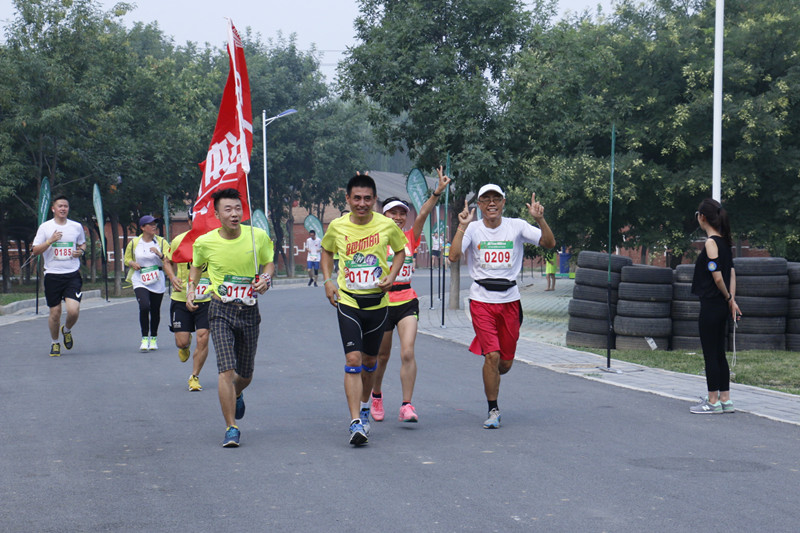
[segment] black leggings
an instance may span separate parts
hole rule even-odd
[[[154,293],[144,288],[133,289],[139,305],[139,319],[142,336],[157,336],[157,332],[160,322],[160,309],[163,298],[163,293]]]
[[[730,373],[725,351],[726,335],[729,313],[728,304],[721,298],[714,298],[710,299],[701,299],[699,318],[700,339],[705,362],[707,390],[711,392],[717,391],[725,392],[730,390]]]

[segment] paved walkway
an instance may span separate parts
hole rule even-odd
[[[651,368],[612,359],[609,371],[606,357],[564,347],[567,327],[567,309],[574,285],[574,280],[558,279],[555,291],[545,293],[546,281],[542,278],[534,278],[534,283],[530,284],[531,278],[527,276],[521,284],[522,304],[525,315],[516,357],[520,361],[551,370],[617,386],[696,403],[705,392],[705,377]],[[783,422],[800,425],[800,396],[731,383],[731,391],[737,410]],[[468,346],[474,336],[469,316],[464,303],[467,292],[461,291],[462,310],[445,310],[445,327],[442,327],[441,304],[434,299],[435,310],[430,310],[430,300],[426,299],[420,310],[420,332]]]
[[[565,347],[565,338],[568,317],[567,310],[574,284],[574,280],[558,279],[555,291],[545,292],[546,281],[542,278],[526,276],[521,283],[522,304],[525,315],[516,357],[520,361],[551,370],[617,386],[683,400],[695,403],[705,391],[705,377],[646,367],[612,359],[609,370],[606,357]],[[732,383],[731,390],[737,410],[783,422],[800,425],[800,396],[793,395]],[[420,304],[420,332],[429,335],[468,346],[474,336],[470,319],[464,302],[467,294],[465,289],[461,294],[462,310],[446,310],[442,327],[442,303],[434,297],[432,310],[430,297],[424,297]],[[30,308],[12,315],[0,316],[0,326],[23,320],[37,319]],[[110,303],[100,298],[89,298],[82,303],[82,309],[86,309],[126,302],[132,299],[112,299]],[[289,291],[296,287],[305,287],[305,279],[278,280],[276,288]],[[39,317],[43,316],[41,308]]]

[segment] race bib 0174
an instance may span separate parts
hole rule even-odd
[[[232,302],[239,302],[249,306],[255,305],[256,301],[252,285],[254,278],[243,276],[226,275],[222,283],[217,289],[222,301],[227,303]]]

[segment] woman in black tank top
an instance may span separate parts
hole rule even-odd
[[[699,319],[700,338],[704,356],[708,395],[702,402],[690,408],[692,414],[718,414],[735,412],[730,396],[730,372],[725,352],[726,334],[729,315],[736,321],[741,313],[735,300],[736,278],[732,263],[730,227],[727,213],[718,202],[712,199],[704,199],[695,214],[699,225],[708,237],[695,265],[692,292],[699,297],[701,305]]]

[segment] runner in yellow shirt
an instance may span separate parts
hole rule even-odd
[[[210,286],[210,281],[207,275],[207,265],[201,265],[201,276],[195,287],[195,296],[194,303],[198,308],[192,312],[187,308],[185,286],[188,282],[191,263],[173,263],[172,258],[173,251],[176,250],[188,232],[188,231],[175,237],[170,245],[170,250],[167,254],[168,261],[164,261],[164,270],[172,281],[172,290],[170,308],[170,330],[174,333],[176,345],[179,349],[179,358],[181,362],[186,362],[190,356],[192,332],[197,332],[197,341],[193,359],[193,369],[188,381],[188,390],[193,391],[201,391],[202,387],[199,382],[199,376],[207,358],[208,352],[209,331],[208,312],[211,297]],[[191,228],[191,220],[192,214],[190,210],[188,219]]]
[[[208,313],[209,327],[217,358],[219,399],[226,426],[223,447],[239,447],[240,431],[235,421],[242,418],[245,412],[243,391],[252,381],[261,318],[257,304],[257,295],[265,293],[269,289],[274,271],[272,242],[262,229],[240,225],[244,209],[237,189],[222,189],[213,194],[215,214],[223,226],[197,238],[193,246],[193,261],[187,286],[187,308],[193,311],[198,307],[194,302],[198,283],[204,274],[198,265],[206,265],[212,297]],[[256,260],[261,269],[258,276],[253,257],[253,237],[255,241]]]
[[[386,294],[394,282],[404,262],[406,237],[392,220],[372,210],[377,198],[377,192],[374,180],[367,175],[356,175],[348,181],[346,199],[352,211],[331,222],[322,241],[321,267],[325,281],[326,298],[338,309],[339,327],[346,359],[344,386],[351,417],[349,443],[356,446],[367,443],[369,431],[370,402],[361,402],[363,391],[371,391],[378,352],[388,314],[388,298]],[[339,253],[338,289],[332,281],[333,255]],[[387,263],[387,245],[396,255],[390,271]]]

